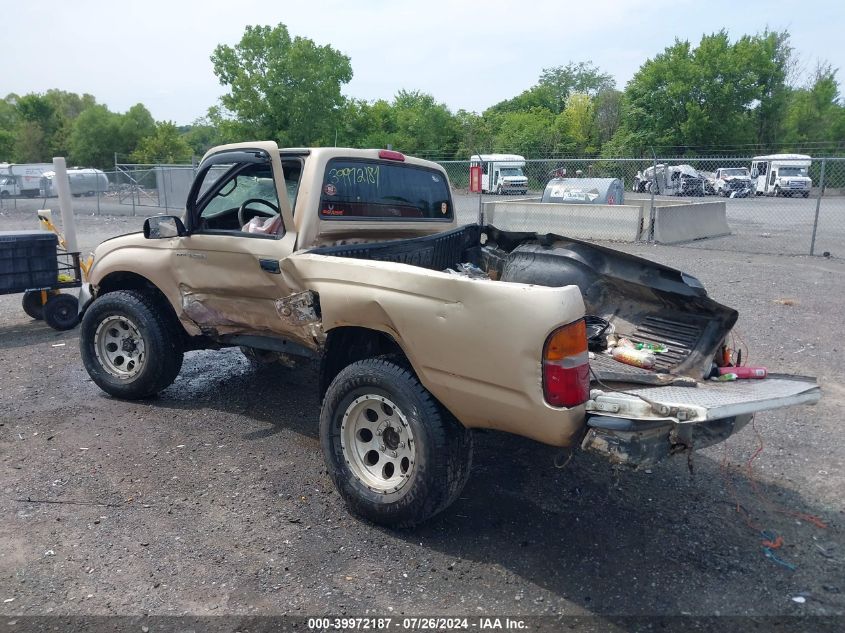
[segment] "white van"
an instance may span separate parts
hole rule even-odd
[[[527,178],[523,172],[526,162],[523,156],[507,154],[484,154],[480,155],[471,155],[470,160],[470,166],[482,166],[482,192],[501,194],[515,193],[523,195],[527,194]]]
[[[793,196],[800,195],[806,198],[810,195],[812,181],[808,174],[812,160],[810,156],[797,154],[773,154],[775,155],[759,156],[752,159],[751,171],[752,187],[758,195],[781,196]]]

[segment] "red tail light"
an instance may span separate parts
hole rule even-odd
[[[379,151],[379,158],[383,159],[399,161],[405,161],[405,156],[401,153],[396,151],[383,149]]]
[[[590,374],[589,369],[589,357],[585,321],[583,319],[557,329],[548,338],[545,344],[543,354],[543,379],[544,397],[548,404],[558,407],[571,407],[582,404],[589,399]]]

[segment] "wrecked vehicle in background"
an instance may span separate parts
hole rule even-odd
[[[392,151],[325,148],[280,150],[272,141],[214,147],[202,160],[183,215],[147,218],[143,233],[120,236],[100,243],[80,295],[82,360],[91,379],[108,394],[129,400],[153,396],[176,380],[186,351],[239,346],[251,354],[320,361],[320,444],[329,473],[346,504],[354,512],[383,525],[408,526],[424,521],[456,500],[470,472],[473,427],[505,431],[559,447],[580,447],[617,463],[640,467],[723,440],[747,424],[754,412],[819,400],[814,379],[779,376],[736,382],[709,381],[735,361],[726,343],[738,313],[712,300],[695,277],[631,255],[557,235],[502,231],[487,225],[457,225],[448,178],[441,166]],[[636,355],[622,341],[663,350],[648,369],[617,361],[614,356]]]
[[[718,168],[712,175],[709,181],[716,195],[727,197],[748,197],[753,193],[751,176],[749,171],[746,167]]]
[[[624,204],[624,187],[622,181],[617,178],[565,178],[561,177],[550,180],[545,187],[541,200],[543,202],[587,204],[605,204],[609,205]]]
[[[653,191],[656,195],[670,195],[695,197],[707,195],[708,191],[707,179],[690,165],[679,165],[669,166],[659,163],[656,167],[652,166],[642,171],[638,171],[634,179],[632,187],[634,192],[643,193],[649,193]]]

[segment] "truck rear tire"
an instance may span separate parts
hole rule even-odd
[[[80,329],[80,346],[83,363],[90,377],[101,389],[115,397],[132,400],[153,396],[173,383],[181,368],[184,353],[176,322],[168,313],[169,306],[146,293],[126,290],[108,293],[97,298],[85,312]]]
[[[472,449],[472,434],[435,400],[412,372],[395,359],[382,357],[362,360],[345,367],[333,380],[324,397],[320,418],[320,442],[328,472],[345,503],[352,512],[378,524],[394,527],[412,527],[430,518],[450,505],[463,489],[471,469]]]

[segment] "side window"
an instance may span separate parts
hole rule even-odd
[[[758,164],[758,171],[759,175],[765,175],[767,172],[767,168],[768,164],[766,162],[762,162]]]
[[[452,221],[453,212],[447,179],[439,170],[397,162],[384,162],[362,159],[331,159],[327,165],[323,180],[319,211],[321,219],[342,220],[395,220]]]
[[[198,211],[198,227],[200,231],[220,231],[252,233],[279,236],[284,232],[279,211],[279,204],[270,164],[236,164],[229,166],[214,166],[207,173],[201,187],[201,206]],[[298,177],[295,184],[298,189]]]
[[[295,212],[297,195],[301,180],[302,168],[302,161],[293,159],[283,159],[282,164],[287,194],[292,213]]]

